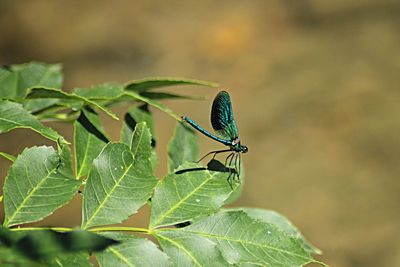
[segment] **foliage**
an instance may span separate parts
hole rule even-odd
[[[37,146],[26,148],[16,157],[4,151],[0,152],[4,159],[12,162],[3,186],[4,221],[0,231],[0,264],[7,266],[40,266],[44,264],[52,266],[91,266],[88,256],[93,252],[100,266],[248,266],[302,266],[312,262],[323,264],[313,259],[312,254],[320,254],[319,250],[309,243],[286,218],[273,211],[248,208],[220,209],[227,203],[231,203],[239,197],[243,184],[235,184],[233,190],[226,180],[228,174],[222,163],[212,160],[206,167],[194,162],[198,157],[197,135],[179,121],[168,147],[168,173],[161,180],[152,174],[158,161],[155,149],[156,139],[151,108],[155,108],[180,121],[179,116],[158,100],[167,98],[188,99],[192,97],[154,90],[161,87],[182,85],[217,86],[212,83],[190,79],[163,77],[149,78],[132,81],[125,84],[107,83],[89,88],[77,88],[69,92],[61,90],[62,73],[60,65],[49,65],[38,63],[29,63],[0,68],[0,133],[11,131],[16,128],[30,129],[55,142],[54,146]],[[40,221],[68,203],[77,194],[83,189],[82,222],[80,229],[53,227],[26,227],[26,223]],[[116,103],[126,103],[129,107],[123,119],[120,140],[110,141],[99,119],[98,111],[119,120],[111,108]],[[148,228],[113,226],[124,221],[145,205],[150,205],[150,220]],[[74,124],[73,155],[70,146],[70,142],[50,127],[43,125],[44,121],[70,122]],[[144,238],[143,234],[148,235],[152,240]]]

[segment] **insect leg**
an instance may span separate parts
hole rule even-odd
[[[213,160],[217,154],[231,151],[231,149],[226,149],[224,150],[218,150],[212,151],[208,153],[200,159],[194,163],[198,163],[208,156],[212,154],[214,154],[212,158]]]
[[[240,181],[240,166],[239,168],[240,162],[240,153],[236,153],[235,156],[234,164],[235,168],[235,176],[237,176],[239,183]]]
[[[232,156],[229,161],[228,167],[229,165],[229,167],[232,166],[233,160],[235,156],[235,152],[231,153],[230,156]]]
[[[236,153],[234,152],[229,155],[231,156],[228,164],[228,168],[230,173],[229,178],[233,180],[234,180],[236,174],[234,173],[236,172],[235,168],[229,168],[233,165],[231,164],[234,163],[234,159],[236,155],[235,155]]]
[[[232,190],[233,190],[232,179],[232,175],[233,177],[234,173],[230,167],[232,163],[233,158],[235,153],[233,152],[230,154],[229,154],[225,161],[225,168],[227,168],[229,172],[229,174],[227,178],[227,180]]]
[[[233,156],[233,153],[232,153],[228,155],[225,160],[224,166],[227,167],[228,165],[227,166],[228,160],[229,158]]]
[[[238,166],[239,174],[238,175],[240,176],[241,173],[241,154],[239,153],[238,157],[239,155],[239,161]],[[240,181],[240,177],[239,178],[239,182]]]

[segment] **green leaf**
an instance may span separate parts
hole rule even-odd
[[[160,251],[154,243],[146,239],[135,237],[131,235],[116,233],[104,233],[103,235],[109,238],[120,241],[121,244],[113,246],[99,253],[96,253],[96,257],[101,267],[102,266],[149,266],[158,267],[171,266],[168,257],[164,252]]]
[[[23,108],[21,104],[16,103],[4,100],[6,101],[0,101],[0,133],[4,133],[16,128],[27,128],[37,132],[43,136],[51,140],[56,141],[60,139],[64,142],[66,142],[64,138],[51,128],[45,126],[40,122],[36,118]]]
[[[0,152],[0,156],[4,157],[4,158],[9,160],[10,161],[14,162],[16,158],[14,156],[4,152]]]
[[[174,263],[174,266],[229,266],[229,265],[222,256],[215,243],[208,239],[203,237],[190,234],[182,234],[180,231],[173,230],[156,231],[156,237],[164,251],[165,251]]]
[[[93,160],[99,155],[101,151],[108,142],[108,138],[106,137],[103,129],[100,124],[100,120],[97,114],[88,110],[83,109],[78,119],[74,123],[74,141],[75,155],[76,177],[79,178],[82,176],[87,175],[91,167]]]
[[[141,92],[156,88],[169,86],[182,85],[196,85],[212,87],[218,87],[218,84],[208,82],[199,80],[182,78],[168,77],[152,77],[143,79],[136,80],[129,82],[125,85],[125,89],[131,91]]]
[[[149,198],[157,180],[153,175],[150,161],[151,149],[150,141],[151,142],[150,132],[144,122],[137,125],[131,141],[131,146],[121,143],[111,143],[106,146],[98,157],[93,161],[93,165],[88,178],[84,193],[83,212],[83,218],[82,227],[87,228],[92,226],[119,223],[126,219],[140,208]]]
[[[5,68],[0,68],[0,98],[11,99],[15,99],[18,94],[17,83],[18,77],[17,73],[12,72],[12,71]]]
[[[72,91],[77,95],[84,97],[88,99],[97,100],[111,100],[116,99],[123,95],[124,91],[124,89],[123,85],[118,84],[114,83],[106,83],[87,88],[77,88]]]
[[[80,96],[74,93],[68,93],[63,91],[59,89],[44,87],[35,87],[30,89],[26,97],[26,98],[30,99],[41,98],[53,98],[67,100],[72,100],[85,103],[88,105],[92,105],[98,108],[114,119],[118,120],[118,118],[116,114],[94,101],[93,101],[82,96]]]
[[[126,94],[124,95],[129,96],[137,100],[141,101],[150,105],[166,113],[175,119],[179,121],[182,119],[174,113],[170,108],[163,104],[155,100],[147,98],[135,92],[131,91],[128,91],[124,93]]]
[[[13,99],[21,99],[25,96],[28,89],[34,86],[40,86],[60,88],[62,83],[62,79],[61,64],[45,64],[33,62],[31,63],[17,65],[13,65],[9,68],[0,68],[0,98]]]
[[[155,149],[156,142],[155,138],[155,134],[153,117],[151,113],[148,109],[148,105],[146,104],[137,107],[133,107],[125,114],[124,119],[124,123],[121,132],[121,142],[125,143],[129,145],[131,141],[132,135],[137,124],[141,122],[146,122],[147,126],[150,128],[152,149],[151,158],[152,167],[154,168],[157,164],[158,158],[157,160],[157,155]]]
[[[228,198],[231,192],[231,188],[226,180],[227,174],[222,172],[209,171],[197,164],[193,163],[186,163],[181,166],[180,171],[168,175],[157,184],[152,200],[150,223],[150,228],[152,228],[180,223],[191,220],[200,216],[214,212],[223,205],[224,201]]]
[[[273,224],[266,223],[252,218],[242,211],[224,211],[194,222],[193,224],[175,231],[179,231],[183,234],[192,234],[207,238],[218,244],[218,247],[225,259],[232,264],[246,263],[261,264],[268,266],[280,266],[284,267],[301,266],[305,265],[314,261],[308,252],[304,250],[302,244],[299,240],[288,235]]]
[[[58,154],[53,147],[46,147],[46,146],[27,148],[17,158],[10,168],[4,184],[5,226],[10,226],[30,222],[37,221],[51,214],[58,208],[66,204],[76,194],[81,182],[73,178],[72,171],[72,162],[69,148],[66,144]]]
[[[251,217],[260,221],[276,225],[279,228],[289,235],[297,239],[302,243],[305,250],[311,253],[318,254],[323,253],[317,248],[307,241],[301,233],[287,218],[280,214],[274,211],[256,208],[236,208],[233,210],[241,210],[247,213]]]
[[[58,267],[88,267],[92,266],[92,265],[87,254],[85,253],[75,253],[73,254],[69,253],[67,254],[63,254],[59,256],[58,256],[50,262],[47,263],[51,266]]]
[[[169,162],[168,169],[170,173],[179,167],[179,166],[185,162],[193,162],[198,160],[199,149],[198,144],[198,140],[197,136],[194,131],[182,123],[177,123],[174,134],[168,145],[168,150]]]
[[[24,108],[31,113],[36,113],[43,112],[43,111],[52,107],[60,101],[58,99],[54,99],[48,98],[50,99],[26,99],[23,103]]]
[[[194,96],[177,94],[165,92],[154,92],[148,91],[146,92],[141,92],[140,95],[150,99],[187,99],[200,100],[204,100],[205,98],[201,96]]]
[[[38,230],[36,231],[30,231],[14,245],[15,249],[28,258],[36,261],[49,260],[59,257],[64,253],[89,252],[101,251],[108,247],[119,243],[118,241],[89,232],[88,231],[78,230],[62,233],[50,230]],[[69,255],[73,257],[75,255]],[[61,258],[65,258],[62,255]]]

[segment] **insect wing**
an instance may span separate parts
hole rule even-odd
[[[238,132],[235,121],[233,116],[232,107],[229,94],[225,91],[221,91],[215,98],[213,102],[211,113],[211,120],[212,126],[216,133],[220,136],[224,138],[232,140],[238,138]]]

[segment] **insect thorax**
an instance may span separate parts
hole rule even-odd
[[[233,138],[231,145],[231,149],[235,151],[240,152],[241,148],[240,140],[239,138],[235,138],[234,140]]]
[[[236,139],[233,139],[230,146],[232,151],[243,153],[247,153],[248,149],[247,146],[243,145],[241,145],[239,138],[234,138]]]

